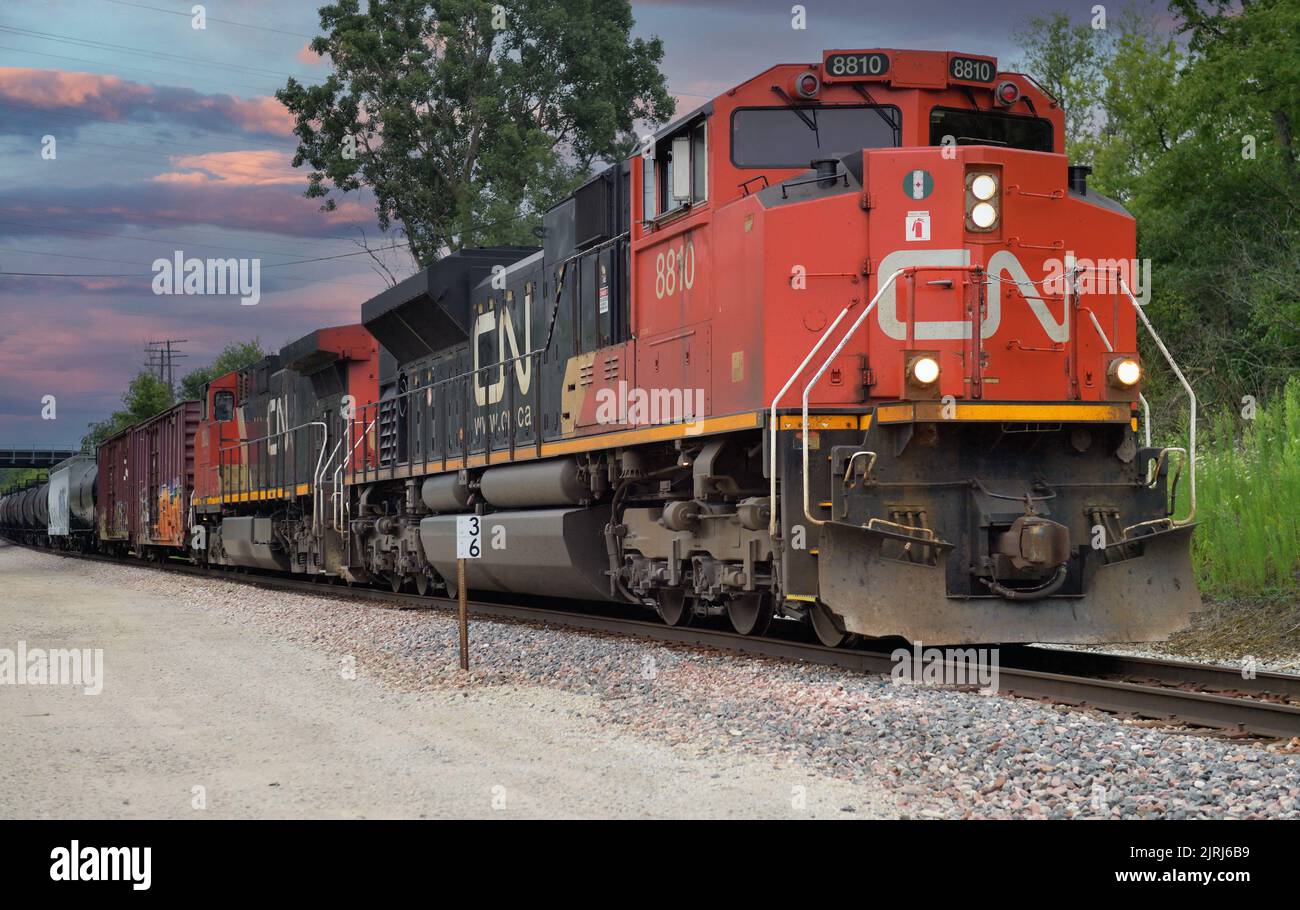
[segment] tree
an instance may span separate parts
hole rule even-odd
[[[416,263],[428,265],[453,247],[531,238],[542,211],[586,176],[595,162],[624,156],[636,144],[632,131],[636,120],[663,121],[675,108],[658,67],[663,54],[662,41],[630,38],[633,19],[628,0],[514,0],[506,5],[477,0],[371,0],[362,12],[359,0],[340,0],[319,9],[322,34],[311,42],[312,51],[328,57],[335,69],[322,85],[305,86],[291,78],[276,96],[294,114],[299,142],[293,165],[311,165],[307,197],[324,199],[322,210],[333,210],[340,194],[371,188],[381,230],[400,223]]]
[[[116,411],[106,420],[90,424],[88,434],[82,438],[83,448],[97,445],[105,439],[126,428],[150,418],[165,410],[174,403],[170,388],[153,373],[142,371],[131,382],[122,398],[124,409]]]
[[[1094,137],[1103,89],[1102,70],[1107,54],[1103,31],[1085,23],[1073,25],[1066,13],[1056,12],[1046,16],[1033,16],[1014,36],[1024,51],[1018,67],[1036,78],[1047,92],[1060,103],[1065,113],[1067,152],[1074,160],[1076,147]]]
[[[183,377],[180,389],[180,400],[202,400],[204,393],[204,386],[221,375],[250,366],[267,355],[260,345],[260,339],[255,338],[247,342],[230,344],[221,352],[209,366],[192,371]]]
[[[1179,31],[1189,35],[1191,49],[1202,55],[1204,72],[1232,81],[1236,89],[1252,98],[1254,105],[1267,113],[1271,122],[1280,160],[1292,190],[1300,189],[1300,168],[1297,164],[1296,131],[1300,118],[1300,53],[1295,52],[1300,34],[1300,5],[1293,0],[1171,0],[1170,8],[1179,18]]]
[[[1296,85],[1300,80],[1300,7],[1291,0],[1247,0],[1243,3],[1172,0],[1173,29],[1151,16],[1128,14],[1103,50],[1099,111],[1070,148],[1072,159],[1082,155],[1096,167],[1090,186],[1121,201],[1137,219],[1138,257],[1151,261],[1153,297],[1147,310],[1196,388],[1204,410],[1240,406],[1243,394],[1265,399],[1300,368],[1300,206],[1290,128],[1300,114]],[[1155,348],[1143,348],[1151,383],[1146,392],[1157,411],[1157,426],[1186,412],[1180,391]],[[1030,49],[1060,45],[1061,16],[1041,21],[1026,43]],[[1030,55],[1029,73],[1047,83],[1051,76],[1033,67],[1072,57],[1058,53]],[[1190,36],[1184,51],[1175,39],[1179,33]]]

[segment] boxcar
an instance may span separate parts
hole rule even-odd
[[[138,425],[105,440],[98,448],[97,461],[99,476],[97,503],[101,543],[120,549],[133,549],[138,556],[160,557],[169,549],[187,549],[194,474],[194,438],[201,413],[201,402],[187,400]]]

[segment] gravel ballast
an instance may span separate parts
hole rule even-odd
[[[1300,818],[1300,756],[1283,748],[1157,728],[1147,723],[993,695],[909,685],[833,669],[668,646],[631,639],[486,620],[471,621],[471,673],[459,672],[455,615],[441,610],[398,610],[370,601],[277,592],[248,585],[66,558],[0,547],[0,575],[38,563],[54,572],[81,571],[110,589],[142,589],[255,635],[292,643],[386,691],[484,699],[482,709],[491,712],[490,699],[546,691],[581,697],[594,723],[634,737],[669,746],[679,755],[718,764],[719,772],[742,758],[786,780],[827,778],[844,784],[835,799],[840,817],[926,817]],[[783,785],[797,806],[798,786]]]

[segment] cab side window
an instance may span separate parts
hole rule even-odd
[[[234,396],[232,392],[228,391],[218,391],[214,397],[214,419],[217,421],[227,421],[233,419],[234,405]]]
[[[648,220],[693,205],[705,202],[708,196],[707,151],[707,118],[702,117],[660,140],[655,147],[654,160],[647,160],[643,169],[643,199],[644,217]]]

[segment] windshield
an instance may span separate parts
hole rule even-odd
[[[737,167],[808,168],[813,160],[840,156],[867,148],[893,147],[897,145],[898,110],[864,105],[850,106],[741,108],[732,114],[732,161]]]
[[[957,145],[995,145],[1033,151],[1053,152],[1052,126],[1049,121],[1039,118],[965,109],[951,109],[935,108],[930,115],[930,144],[936,146],[945,144],[945,138],[950,136]]]

